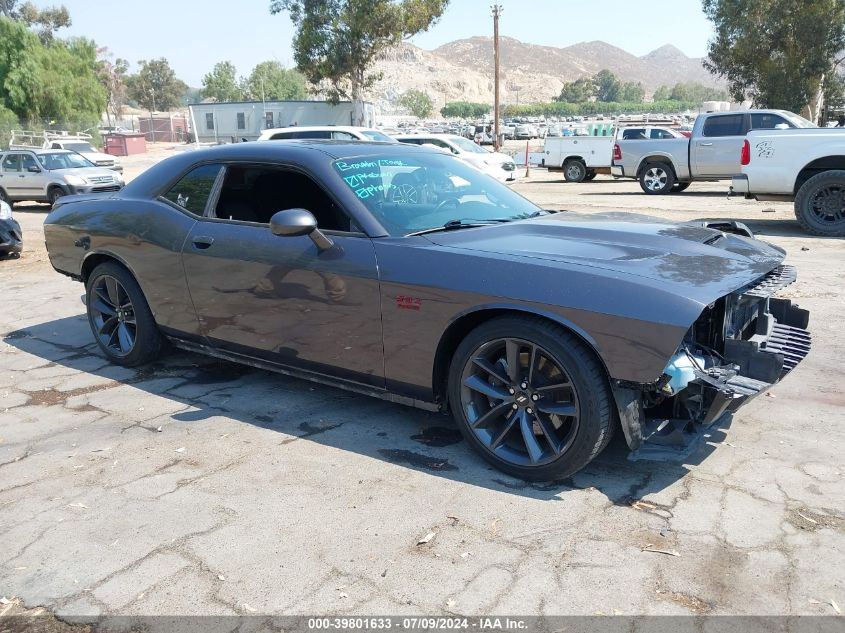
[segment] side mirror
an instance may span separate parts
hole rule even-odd
[[[290,237],[309,236],[320,250],[329,250],[334,244],[331,239],[324,235],[318,228],[316,219],[312,213],[305,209],[298,208],[279,211],[270,218],[270,228],[273,234],[282,237]]]
[[[40,173],[41,169],[37,166],[36,165],[33,165],[29,166],[27,171],[33,173]]]

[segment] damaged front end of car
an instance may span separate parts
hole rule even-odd
[[[704,439],[708,429],[717,426],[742,405],[779,381],[809,354],[811,339],[808,329],[809,313],[786,299],[772,298],[775,293],[796,280],[794,267],[781,265],[753,283],[722,297],[707,307],[689,330],[658,381],[650,385],[614,384],[614,392],[624,433],[634,460],[686,456]]]

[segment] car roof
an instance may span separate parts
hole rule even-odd
[[[33,153],[37,155],[50,154],[72,154],[77,155],[77,153],[70,150],[61,149],[39,148],[17,148],[13,149],[12,148],[5,150],[0,150],[0,153],[19,152],[26,152]]]
[[[262,131],[262,135],[273,134],[281,132],[303,132],[326,131],[358,132],[365,131],[380,131],[373,128],[354,126],[344,126],[325,125],[321,126],[293,126],[277,128],[269,128]]]

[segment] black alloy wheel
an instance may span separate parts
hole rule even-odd
[[[829,236],[845,236],[845,170],[830,170],[816,175],[805,182],[799,190],[795,200],[795,216],[804,229],[813,234]]]
[[[485,324],[469,335],[456,352],[450,384],[450,402],[457,422],[466,439],[480,451],[483,457],[504,471],[526,479],[544,480],[567,476],[581,468],[603,449],[610,437],[609,399],[606,378],[591,352],[568,332],[537,320],[528,318],[502,320]],[[523,330],[524,336],[497,335],[507,329],[515,333]],[[518,323],[520,328],[506,327],[508,323]]]
[[[109,351],[111,355],[122,357],[128,356],[135,348],[137,333],[137,324],[134,307],[128,293],[121,283],[115,277],[108,275],[98,277],[92,287],[94,301],[90,306],[91,320],[99,343]]]
[[[99,264],[86,279],[86,301],[89,324],[100,349],[114,363],[131,367],[147,363],[159,356],[164,342],[148,304],[138,283],[129,271],[121,265],[113,261]]]

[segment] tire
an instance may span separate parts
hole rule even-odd
[[[676,182],[672,188],[671,193],[679,193],[684,191],[693,183],[689,182]]]
[[[449,370],[448,397],[453,416],[464,438],[487,461],[500,470],[525,480],[546,481],[568,477],[585,466],[607,446],[613,431],[612,401],[605,372],[594,353],[571,332],[537,317],[499,317],[483,324],[468,334],[455,351]],[[520,360],[519,370],[508,372],[507,356]],[[528,372],[529,359],[535,357],[532,349],[537,350],[536,371]],[[515,345],[517,351],[510,353],[508,348]]]
[[[58,199],[66,195],[65,191],[59,186],[53,186],[48,189],[47,198],[48,203],[52,206],[58,201]]]
[[[639,181],[641,188],[646,194],[653,195],[660,195],[670,193],[675,182],[675,178],[673,170],[667,163],[659,162],[647,163],[642,169],[639,177]]]
[[[89,324],[99,347],[110,361],[116,364],[132,367],[149,363],[158,357],[162,348],[162,337],[142,291],[133,276],[126,268],[114,262],[106,262],[96,267],[86,280],[86,302]],[[131,346],[124,344],[130,337],[132,341]],[[116,289],[111,281],[119,284]]]
[[[803,228],[810,234],[839,237],[845,236],[845,170],[829,170],[816,175],[805,182],[798,191],[794,204],[795,216]]]
[[[586,174],[584,180],[587,181],[591,181],[595,179],[597,175],[596,171],[592,169],[589,169]]]
[[[587,168],[583,161],[579,160],[569,160],[564,163],[563,167],[565,180],[568,182],[574,182],[578,183],[583,182],[587,174]]]

